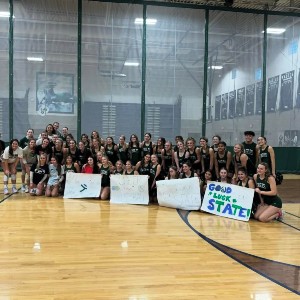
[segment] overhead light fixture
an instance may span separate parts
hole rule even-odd
[[[5,18],[9,18],[10,16],[10,12],[6,11],[0,11],[0,17]],[[13,17],[14,18],[15,18],[14,14]]]
[[[217,65],[209,67],[208,68],[208,69],[219,70],[223,69],[223,66]]]
[[[268,28],[267,29],[267,33],[270,34],[281,34],[285,32],[287,30],[283,28],[276,28],[270,27]],[[261,32],[264,33],[264,31]]]
[[[139,63],[138,62],[134,62],[126,61],[124,64],[124,66],[135,66],[135,67],[139,66]]]
[[[39,57],[27,57],[28,62],[29,61],[42,62],[45,60],[43,58]]]
[[[154,19],[146,18],[146,25],[155,25],[157,23],[157,19]],[[136,18],[134,23],[139,25],[143,24],[143,18]]]

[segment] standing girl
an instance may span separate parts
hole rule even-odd
[[[144,154],[149,153],[150,153],[151,156],[154,153],[153,150],[155,146],[152,142],[151,139],[151,134],[149,133],[145,133],[144,137],[144,141],[142,141],[140,146],[142,153],[141,153],[143,158]]]
[[[164,175],[168,174],[169,168],[173,165],[175,164],[174,155],[174,150],[172,149],[172,145],[170,141],[167,141],[165,144],[164,150],[163,148],[161,152],[162,158],[162,165],[161,163],[163,173]]]
[[[16,183],[17,167],[19,160],[23,158],[23,151],[21,147],[19,147],[19,141],[16,139],[12,139],[10,142],[9,146],[5,148],[4,152],[1,156],[3,172],[4,172],[4,195],[5,195],[9,194],[8,187],[8,180],[9,176],[11,177],[12,187],[12,193],[17,193],[18,191],[16,187]]]
[[[137,135],[133,134],[132,134],[130,138],[130,141],[128,147],[129,158],[133,166],[137,166],[135,165],[140,161],[142,156],[141,155],[141,149],[139,143],[139,141]]]
[[[267,145],[267,141],[266,137],[261,137],[263,136],[257,138],[257,140],[259,148],[259,163],[261,163],[263,162],[268,164],[268,167],[271,173],[274,177],[275,179],[276,175],[276,171],[275,156],[274,150],[271,146]]]
[[[28,146],[26,146],[23,150],[23,165],[25,170],[25,174],[27,175],[26,181],[26,185],[24,185],[21,190],[27,193],[29,192],[30,176],[30,170],[32,165],[37,163],[37,156],[35,152],[36,142],[34,139],[30,139],[29,142]]]
[[[185,149],[183,142],[179,141],[177,144],[177,146],[178,150],[174,153],[174,157],[178,172],[181,172],[182,170],[182,166],[184,162],[188,160],[189,156],[189,152]]]
[[[126,142],[125,141],[125,136],[123,135],[122,134],[119,138],[119,144],[117,144],[117,147],[118,159],[121,160],[124,165],[128,159],[128,146]]]

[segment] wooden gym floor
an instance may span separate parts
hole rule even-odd
[[[275,221],[265,224],[253,220],[243,222],[211,215],[206,213],[180,211],[155,205],[146,206],[128,205],[112,205],[108,201],[86,200],[74,200],[59,198],[31,197],[27,194],[20,193],[7,196],[0,194],[0,238],[0,300],[29,299],[124,299],[132,300],[169,299],[251,299],[260,300],[283,299],[299,299],[300,287],[300,198],[299,177],[295,179],[285,179],[279,190],[280,194],[284,201],[285,217],[283,222]],[[2,194],[4,184],[0,184]]]

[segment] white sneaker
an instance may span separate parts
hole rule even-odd
[[[25,187],[25,193],[28,193],[29,191],[27,184]]]
[[[13,194],[18,193],[18,190],[14,187],[12,187],[12,192]]]
[[[7,186],[5,189],[4,187],[4,195],[8,195],[9,193]]]
[[[22,190],[20,191],[24,193],[26,189],[26,185],[22,185],[21,189]]]

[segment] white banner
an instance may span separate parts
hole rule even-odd
[[[64,194],[64,198],[82,198],[99,197],[101,189],[101,176],[100,174],[96,174],[76,173],[68,172],[66,175],[66,181]]]
[[[163,180],[157,182],[157,196],[159,205],[169,207],[187,210],[199,210],[201,205],[200,188],[199,184],[199,180],[196,176],[192,178],[183,179]]]
[[[249,188],[245,188],[240,186],[217,182],[209,182],[207,186],[205,194],[201,208],[201,210],[217,215],[230,218],[244,221],[248,221],[251,213],[251,209],[254,195],[254,189]]]
[[[111,194],[110,201],[111,203],[126,204],[141,204],[148,205],[149,201],[148,184],[148,175],[111,175],[110,179],[111,185]]]

